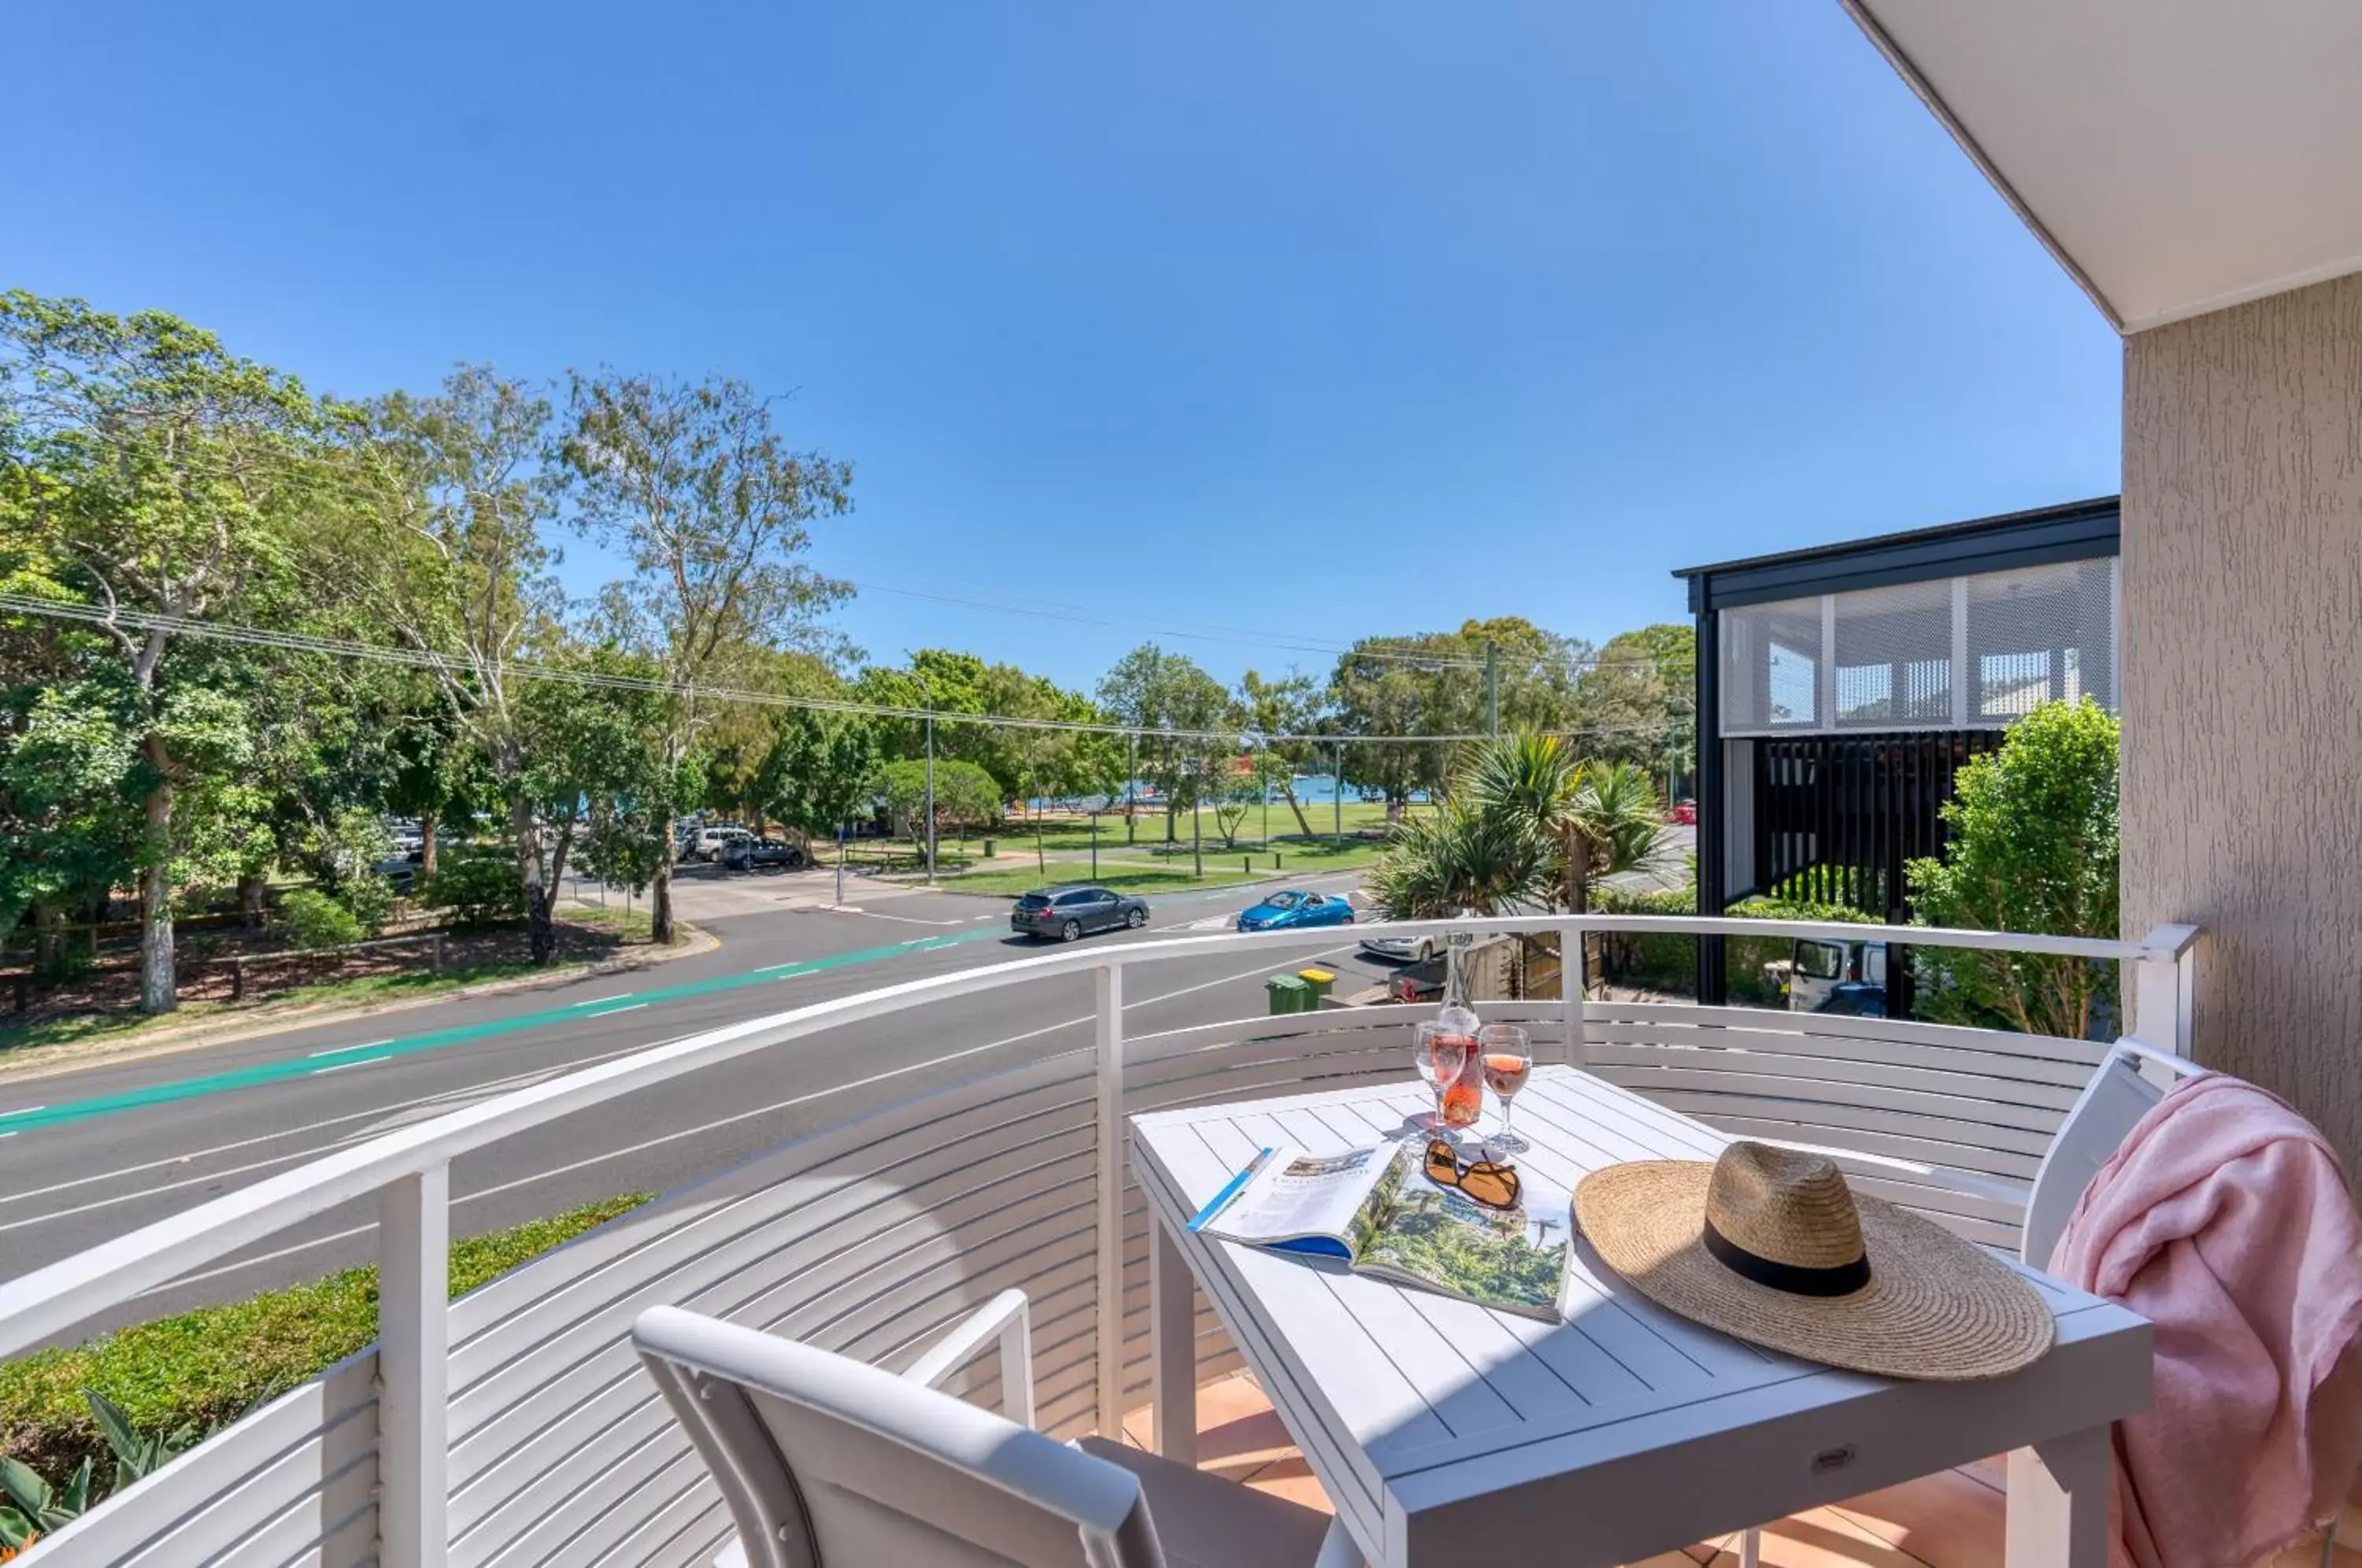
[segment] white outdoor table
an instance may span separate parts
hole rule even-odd
[[[2008,1568],[2103,1568],[2107,1542],[2111,1422],[2146,1408],[2150,1396],[2150,1325],[2132,1312],[2022,1269],[2058,1316],[2058,1345],[2036,1365],[2002,1380],[1968,1384],[1903,1382],[1849,1374],[1767,1353],[1663,1311],[1625,1286],[1577,1241],[1564,1320],[1556,1326],[1352,1274],[1343,1266],[1187,1234],[1186,1221],[1263,1147],[1287,1143],[1326,1153],[1399,1136],[1433,1105],[1425,1087],[1406,1083],[1143,1114],[1131,1119],[1131,1165],[1152,1208],[1155,1424],[1160,1452],[1194,1460],[1196,1397],[1193,1277],[1252,1369],[1364,1556],[1377,1568],[1424,1568],[1446,1562],[1620,1564],[2009,1450]],[[1713,1158],[1729,1137],[1578,1070],[1541,1066],[1517,1102],[1515,1129],[1533,1145],[1517,1157],[1529,1176],[1570,1187],[1589,1170],[1632,1159]]]

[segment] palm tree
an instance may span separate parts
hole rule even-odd
[[[1389,919],[1449,919],[1465,912],[1494,916],[1519,904],[1548,899],[1554,878],[1554,847],[1527,819],[1514,812],[1480,811],[1456,797],[1444,801],[1433,814],[1405,818],[1396,827],[1389,846],[1365,875],[1364,887]]]
[[[1459,771],[1459,793],[1474,813],[1516,818],[1555,846],[1558,900],[1571,913],[1587,911],[1592,886],[1600,878],[1647,866],[1656,858],[1662,828],[1661,808],[1651,779],[1637,764],[1578,760],[1562,737],[1522,734],[1478,741],[1463,755]]]

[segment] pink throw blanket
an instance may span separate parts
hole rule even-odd
[[[2085,1191],[2051,1259],[2051,1271],[2081,1288],[2122,1303],[2155,1323],[2155,1404],[2114,1430],[2119,1531],[2112,1561],[2142,1568],[2243,1568],[2301,1536],[2315,1519],[2335,1511],[2362,1456],[2362,1364],[2331,1382],[2362,1327],[2362,1229],[2335,1156],[2317,1131],[2281,1100],[2239,1079],[2211,1074],[2184,1080],[2145,1117]]]

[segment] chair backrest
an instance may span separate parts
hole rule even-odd
[[[1012,1562],[1062,1568],[1164,1568],[1138,1480],[1130,1472],[957,1399],[834,1353],[676,1309],[654,1308],[637,1319],[633,1342],[729,1503],[750,1568],[847,1568],[882,1562],[903,1568],[1004,1568]]]
[[[2084,1190],[2102,1166],[2112,1157],[2141,1119],[2163,1099],[2173,1079],[2204,1072],[2196,1063],[2128,1041],[2120,1041],[2104,1058],[2066,1117],[2036,1172],[2028,1198],[2020,1255],[2028,1265],[2045,1269]]]

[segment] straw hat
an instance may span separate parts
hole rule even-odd
[[[1829,1159],[1740,1141],[1714,1162],[1637,1162],[1601,1169],[1582,1179],[1573,1203],[1580,1230],[1601,1259],[1641,1293],[1677,1314],[1762,1346],[1838,1367],[1908,1379],[1968,1380],[2000,1376],[2038,1360],[2056,1338],[2053,1316],[2028,1284],[1990,1254],[1926,1220],[1874,1198],[1855,1196]]]

